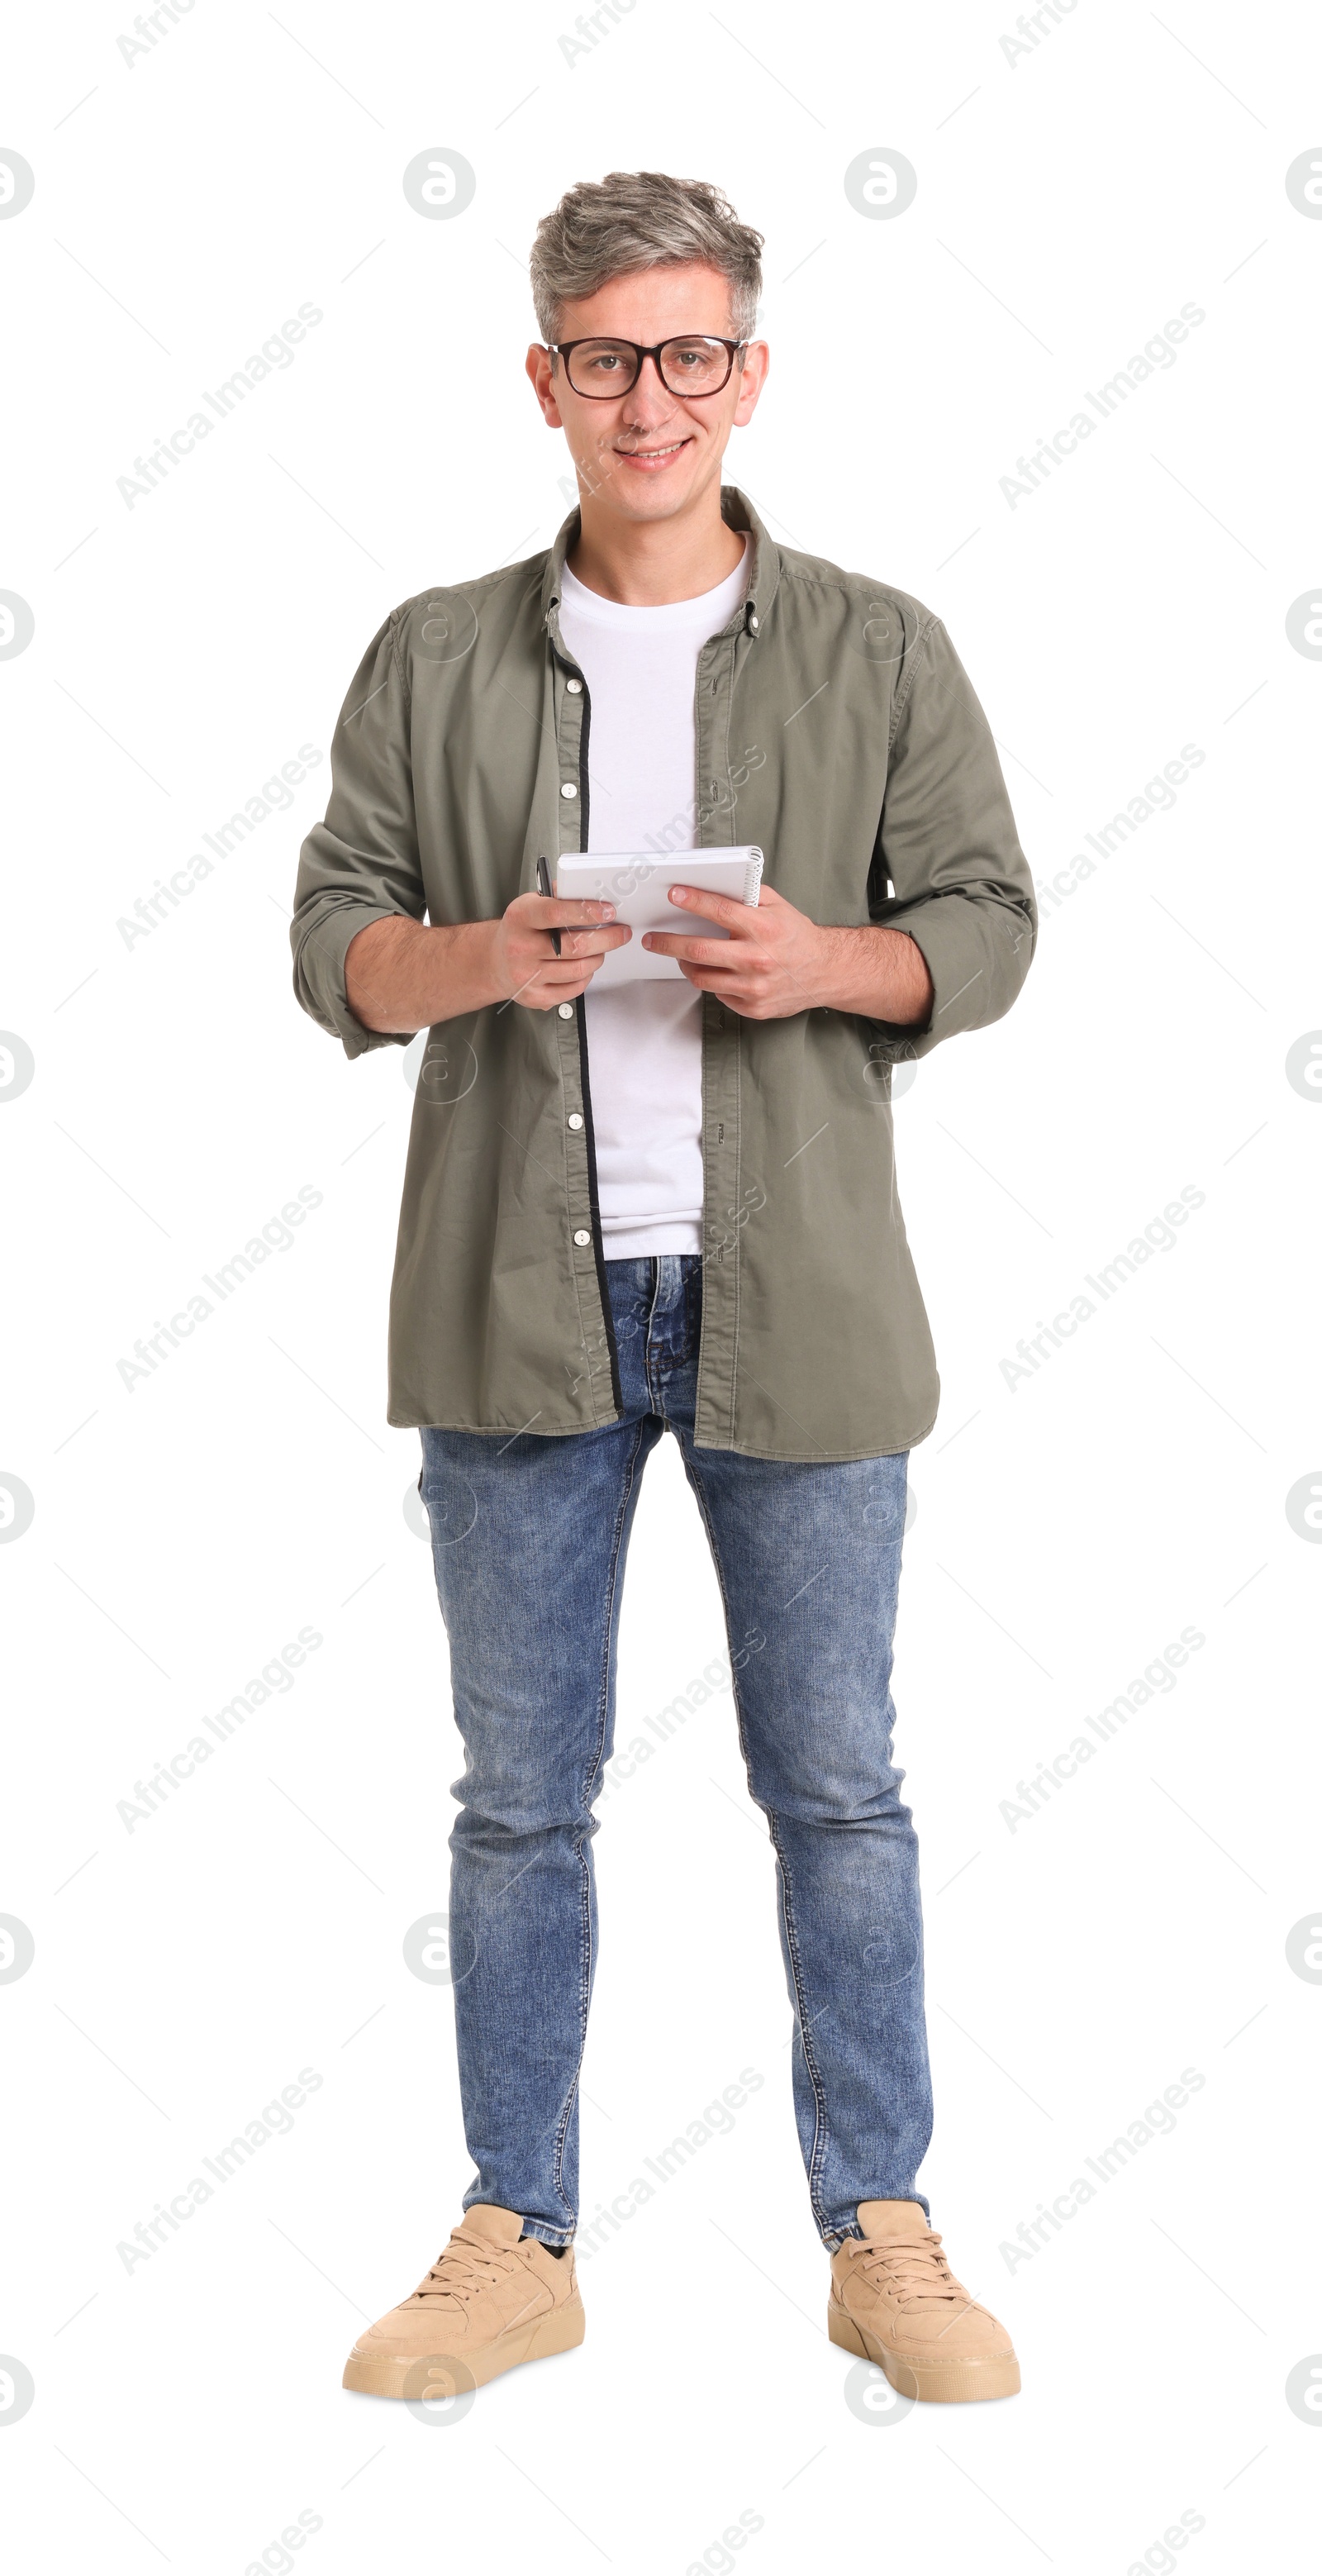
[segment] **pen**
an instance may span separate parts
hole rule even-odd
[[[537,889],[540,895],[549,898],[553,894],[546,860],[544,856],[539,856],[537,863]],[[550,933],[554,952],[557,957],[561,955],[561,936],[558,929],[553,928]]]

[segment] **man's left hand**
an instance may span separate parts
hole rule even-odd
[[[768,1019],[789,1016],[816,1007],[835,1008],[902,1026],[926,1024],[934,997],[931,978],[920,947],[906,934],[879,926],[833,927],[818,925],[764,883],[756,907],[679,884],[668,889],[670,901],[728,929],[729,939],[657,933],[644,934],[643,947],[676,958],[686,978],[699,989],[713,993],[742,1017]]]

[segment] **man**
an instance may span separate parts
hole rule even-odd
[[[953,2278],[915,2181],[931,2132],[916,1843],[891,1756],[891,1655],[910,1447],[933,1428],[939,1381],[893,1182],[890,1066],[1002,1015],[1023,983],[1036,929],[1031,887],[987,724],[939,622],[905,594],[778,545],[719,469],[732,429],[750,421],[767,378],[768,348],[754,336],[761,242],[713,188],[653,173],[575,187],[538,229],[531,267],[540,330],[526,367],[547,425],[565,431],[581,498],[549,554],[410,601],[388,618],[355,676],[334,741],[332,800],[303,850],[293,934],[298,999],[354,1055],[425,1029],[392,1295],[389,1420],[420,1428],[425,1499],[466,1762],[452,1844],[450,1941],[465,2133],[477,2168],[461,2225],[417,2291],[354,2346],[344,2385],[389,2396],[467,2387],[582,2339],[572,2246],[578,2199],[577,2088],[596,1949],[591,1809],[611,1753],[619,1587],[642,1465],[665,1429],[676,1435],[723,1586],[741,1749],[776,1850],[780,1935],[792,2007],[794,2100],[816,2226],[832,2255],[829,2335],[922,2399],[997,2397],[1020,2386],[1009,2335]],[[677,929],[650,939],[683,975],[592,990],[603,958],[630,936],[610,907],[536,892],[539,858],[747,845],[766,852],[757,907],[672,890]],[[846,343],[813,342],[824,456],[864,458]],[[491,349],[463,338],[453,359],[490,382]],[[718,940],[684,928],[686,904],[730,934]]]

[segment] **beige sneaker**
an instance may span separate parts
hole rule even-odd
[[[404,2398],[449,2397],[481,2385],[522,2362],[559,2353],[582,2342],[586,2326],[571,2246],[558,2258],[537,2239],[522,2236],[522,2217],[495,2205],[477,2205],[469,2209],[425,2279],[403,2304],[389,2312],[358,2339],[345,2367],[342,2386],[361,2393]]]
[[[1007,2396],[1020,2391],[1020,2370],[1009,2335],[987,2309],[975,2303],[949,2270],[939,2234],[929,2229],[922,2208],[914,2201],[876,2200],[859,2204],[857,2214],[863,2237],[847,2239],[832,2259],[832,2289],[828,2307],[828,2332],[832,2342],[881,2366],[892,2386],[912,2399],[959,2401]]]

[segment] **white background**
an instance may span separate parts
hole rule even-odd
[[[992,0],[899,11],[639,5],[570,65],[568,12],[200,3],[129,67],[108,6],[20,16],[1,138],[36,170],[33,202],[1,227],[10,441],[1,585],[31,604],[35,638],[0,670],[10,787],[2,1022],[32,1049],[35,1078],[2,1099],[10,1327],[3,1471],[35,1496],[32,1526],[0,1553],[11,1650],[0,1906],[32,1929],[35,1963],[0,1992],[8,2055],[2,2348],[33,2375],[33,2406],[0,2422],[23,2569],[244,2571],[306,2509],[306,2565],[657,2570],[895,2563],[1123,2573],[1187,2510],[1204,2518],[1177,2565],[1291,2564],[1315,2429],[1286,2405],[1286,2374],[1321,2346],[1310,2079],[1322,1994],[1286,1963],[1286,1935],[1318,1904],[1311,1550],[1284,1499],[1318,1464],[1312,1096],[1286,1080],[1286,1050],[1321,1022],[1303,765],[1322,669],[1286,639],[1286,611],[1316,582],[1316,372],[1309,343],[1322,230],[1287,199],[1285,170],[1318,141],[1316,37],[1303,10],[1085,0],[1012,64]],[[727,1693],[605,1804],[597,1850],[605,1934],[586,2074],[584,2211],[611,2197],[746,2066],[765,2077],[755,2100],[584,2269],[584,2349],[499,2381],[444,2430],[338,2386],[352,2335],[413,2285],[446,2236],[466,2183],[448,1995],[407,1972],[403,1933],[443,1898],[457,1749],[428,1553],[404,1518],[418,1442],[383,1425],[385,1308],[411,1094],[396,1050],[349,1065],[292,1003],[286,925],[299,839],[323,807],[327,768],[131,948],[116,922],[334,718],[362,650],[394,601],[547,545],[569,467],[523,382],[531,232],[565,186],[619,165],[713,177],[765,234],[769,391],[729,463],[780,537],[910,589],[944,616],[991,717],[1034,871],[1045,883],[1188,742],[1206,755],[1176,800],[1044,918],[1037,965],[1010,1020],[927,1059],[896,1111],[901,1185],[944,1378],[939,1425],[915,1458],[895,1695],[924,1864],[938,2130],[923,2180],[959,2273],[1012,2325],[1025,2373],[1020,2399],[881,2421],[850,2412],[794,2135],[768,1844],[744,1789]],[[673,1449],[649,1470],[626,1585],[619,1742],[721,1650],[718,1597]],[[306,1624],[324,1639],[293,1685],[131,1834],[116,1806]],[[116,1364],[304,1184],[324,1202],[280,1253],[131,1393]],[[115,485],[305,300],[324,314],[294,358],[131,510]],[[1115,1742],[1012,1833],[1000,1805],[1188,1624],[1207,1643]],[[1187,1185],[1206,1205],[1031,1381],[1008,1388],[999,1363]],[[324,2079],[293,2124],[131,2274],[115,2249],[306,2066]],[[999,481],[1189,301],[1207,318],[1079,452],[1012,510]],[[1187,2067],[1206,2079],[1176,2123],[1026,2262],[998,2250]],[[462,217],[421,220],[400,174],[428,146],[462,152],[478,184]],[[889,147],[919,173],[902,218],[866,220],[843,192],[849,162]],[[718,2537],[745,2510],[762,2522],[736,2559]]]

